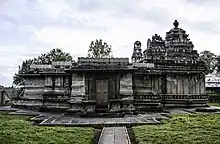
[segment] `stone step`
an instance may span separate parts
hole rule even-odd
[[[97,115],[98,117],[107,118],[120,117],[124,117],[125,115],[118,113],[98,113]]]
[[[107,109],[109,108],[96,108],[96,112],[98,113],[102,113],[110,111]]]

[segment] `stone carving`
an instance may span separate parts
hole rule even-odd
[[[125,95],[133,95],[133,93],[132,86],[133,86],[132,82],[132,78],[131,74],[126,74],[128,75],[123,76],[120,81],[120,94]]]
[[[141,48],[141,42],[140,41],[136,41],[134,44],[134,48]]]
[[[156,34],[153,36],[152,37],[152,43],[163,42],[162,37]]]
[[[132,57],[132,61],[134,62],[138,62],[142,60],[143,56],[142,54],[141,43],[140,41],[136,41],[134,44],[134,47]]]

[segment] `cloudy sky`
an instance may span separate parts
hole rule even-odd
[[[86,56],[89,43],[93,40],[101,38],[105,41],[112,45],[114,57],[130,57],[132,53],[133,43],[137,40],[142,41],[142,49],[146,48],[147,39],[156,33],[161,35],[164,39],[165,32],[173,28],[172,22],[176,19],[180,22],[180,27],[186,30],[198,51],[206,50],[210,50],[216,54],[220,54],[219,46],[220,34],[220,0],[0,0],[0,85],[11,85],[12,81],[12,77],[23,60],[34,57],[49,51],[53,48],[61,48],[65,51],[70,53],[75,59],[79,56]]]

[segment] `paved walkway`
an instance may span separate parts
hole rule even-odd
[[[38,125],[51,126],[55,125],[70,126],[103,126],[101,127],[108,126],[130,126],[146,124],[156,124],[161,122],[156,119],[167,119],[167,117],[163,116],[158,113],[154,114],[153,113],[151,114],[138,115],[134,116],[133,115],[129,116],[129,115],[122,118],[78,118],[69,116],[61,115],[42,115],[32,118],[33,121],[41,119],[43,121]]]
[[[104,127],[102,130],[102,131],[98,144],[131,144],[128,133],[126,127]]]

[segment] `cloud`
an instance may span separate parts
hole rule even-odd
[[[113,0],[109,1],[103,0],[46,0],[20,0],[0,1],[0,72],[1,76],[0,79],[1,83],[7,85],[11,83],[13,74],[17,71],[19,65],[23,60],[34,57],[58,47],[71,54],[75,59],[79,56],[86,56],[88,47],[91,41],[100,38],[112,45],[114,57],[130,57],[133,50],[133,43],[137,40],[141,40],[143,49],[146,48],[147,39],[156,33],[161,35],[164,39],[166,32],[173,28],[172,24],[175,19],[179,20],[181,26],[189,35],[194,44],[196,49],[200,51],[205,50],[210,50],[216,54],[220,54],[218,48],[218,41],[220,34],[220,24],[218,18],[220,14],[220,0],[183,0],[179,1],[173,0],[136,0]]]

